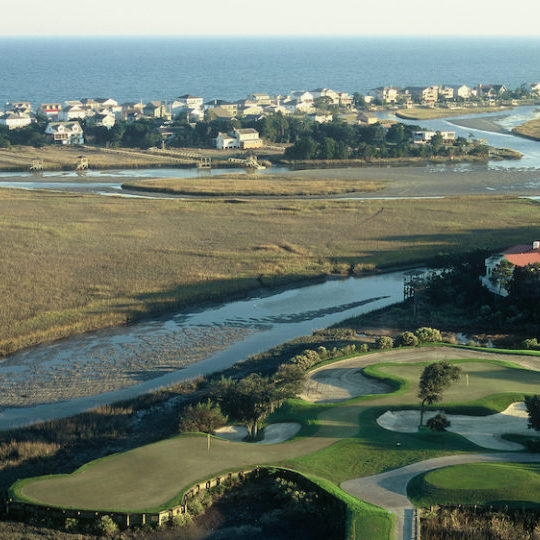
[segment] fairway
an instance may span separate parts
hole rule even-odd
[[[475,463],[442,468],[425,473],[412,479],[407,486],[407,493],[412,502],[418,506],[464,504],[469,505],[484,505],[522,507],[534,507],[540,503],[540,464],[494,463]]]
[[[206,437],[194,435],[180,436],[92,462],[73,474],[25,480],[15,485],[12,492],[16,498],[52,505],[85,509],[137,511],[167,507],[183,489],[198,481],[226,471],[258,464],[284,464],[308,473],[312,473],[337,483],[349,478],[374,474],[420,460],[451,453],[481,450],[476,446],[453,433],[433,434],[396,434],[380,428],[374,420],[388,406],[418,405],[413,388],[405,392],[360,398],[336,404],[312,404],[299,400],[293,400],[275,414],[269,421],[296,421],[304,426],[296,440],[274,445],[257,445],[213,439],[209,452]],[[494,354],[447,347],[404,349],[366,355],[334,363],[332,367],[376,364],[387,358],[392,360],[392,366],[385,365],[380,370],[391,369],[412,379],[418,375],[421,366],[408,364],[413,358],[424,362],[463,356],[476,359],[460,364],[467,367],[470,378],[469,384],[453,394],[455,400],[478,399],[493,392],[493,376],[499,381],[498,391],[504,376],[508,376],[513,391],[526,392],[539,384],[537,371],[513,368],[496,359],[505,358],[524,365],[539,364],[536,357]],[[493,360],[482,362],[485,357]],[[396,441],[402,446],[396,449]]]

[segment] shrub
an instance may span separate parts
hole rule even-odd
[[[444,432],[449,426],[450,428],[451,423],[444,414],[437,414],[437,415],[429,419],[426,423],[427,428],[435,432]]]
[[[404,331],[398,335],[395,339],[395,346],[417,346],[419,342],[418,337],[412,332],[408,331]]]
[[[382,350],[387,349],[391,349],[392,348],[394,343],[392,338],[388,336],[381,336],[376,339],[375,344],[377,349],[381,349]]]
[[[223,414],[219,405],[208,400],[207,402],[201,402],[194,406],[190,406],[185,409],[180,417],[179,428],[179,432],[193,432],[195,431],[207,433],[212,433],[219,427],[226,425],[228,417]]]
[[[180,513],[173,517],[172,521],[172,525],[176,527],[181,527],[186,526],[192,523],[193,520],[190,514],[186,512],[187,513]]]
[[[363,344],[358,347],[357,348],[358,351],[364,353],[369,351],[369,346],[367,344]]]
[[[415,334],[421,344],[422,343],[438,342],[442,341],[442,337],[440,331],[437,329],[426,327],[421,327],[416,330]]]
[[[103,515],[98,521],[96,528],[98,533],[102,535],[107,537],[111,537],[115,535],[118,531],[118,526],[109,515]]]
[[[68,531],[74,531],[78,529],[79,525],[79,523],[77,519],[69,517],[65,519],[65,530]]]
[[[523,349],[534,350],[539,348],[539,344],[536,338],[528,338],[530,339],[526,339],[521,342],[521,346]]]
[[[196,516],[204,512],[205,508],[201,501],[198,497],[194,497],[188,501],[187,505],[189,513]]]

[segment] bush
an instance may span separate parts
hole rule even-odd
[[[444,432],[449,426],[450,428],[451,423],[444,414],[437,414],[436,416],[429,419],[426,423],[427,428],[435,432]]]
[[[223,414],[219,405],[208,400],[207,402],[201,402],[194,406],[190,406],[185,409],[180,417],[179,428],[179,432],[197,432],[212,433],[219,427],[226,425],[227,421],[227,416]]]
[[[393,347],[394,343],[392,338],[388,336],[381,336],[376,339],[375,344],[376,348],[381,350],[390,349]]]
[[[110,516],[106,515],[99,519],[96,527],[98,534],[108,537],[112,537],[118,532],[119,528],[117,524],[113,520]]]
[[[530,339],[526,339],[521,342],[521,346],[523,349],[534,350],[538,349],[539,348],[539,344],[536,338],[528,338]]]
[[[442,337],[440,331],[437,329],[426,327],[421,327],[416,330],[415,334],[418,339],[419,343],[425,343],[438,342],[442,341]]]
[[[73,531],[77,530],[79,526],[79,522],[76,518],[66,518],[65,521],[65,530],[68,531]]]
[[[189,513],[195,516],[201,514],[205,511],[205,508],[201,501],[198,497],[195,497],[189,500],[188,501],[187,506]]]
[[[358,351],[364,353],[369,351],[369,346],[365,343],[356,348]]]
[[[419,342],[418,337],[412,332],[408,331],[404,331],[398,335],[395,339],[395,346],[417,346]]]
[[[176,527],[183,527],[188,525],[192,523],[193,520],[190,514],[186,512],[187,513],[180,513],[173,517],[172,521],[172,525]]]

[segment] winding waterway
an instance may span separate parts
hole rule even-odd
[[[403,300],[403,271],[364,278],[330,279],[322,283],[274,292],[264,291],[247,299],[175,314],[125,326],[81,335],[31,348],[12,355],[0,363],[0,395],[4,408],[0,417],[0,430],[72,415],[101,405],[129,398],[184,380],[224,369],[252,355],[294,338],[334,324],[346,318],[378,309]]]

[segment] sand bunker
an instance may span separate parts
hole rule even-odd
[[[392,387],[384,382],[367,377],[362,373],[362,369],[356,367],[348,368],[331,365],[313,371],[309,376],[303,393],[300,397],[307,401],[319,403],[327,403],[343,401],[355,397],[366,395],[387,393],[392,391]]]
[[[277,423],[266,426],[263,433],[263,439],[253,444],[273,444],[283,442],[291,438],[298,433],[301,428],[301,423]],[[220,437],[233,441],[242,441],[247,437],[248,433],[247,428],[243,426],[230,425],[220,428],[215,431],[215,434]]]
[[[505,410],[500,413],[484,416],[454,415],[450,414],[446,415],[451,424],[448,431],[460,434],[479,446],[492,449],[503,450],[523,450],[523,445],[502,439],[501,434],[533,435],[533,431],[528,426],[528,415],[523,401],[512,404]],[[393,431],[408,433],[417,432],[421,412],[417,410],[404,410],[402,411],[388,411],[378,418],[377,422],[381,427]],[[427,411],[424,416],[424,422],[438,414],[444,411]]]

